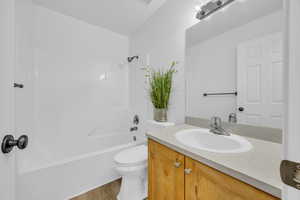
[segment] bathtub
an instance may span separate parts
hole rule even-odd
[[[93,135],[88,137],[88,145],[81,148],[67,148],[74,150],[69,152],[59,153],[60,157],[53,156],[44,156],[52,158],[50,160],[37,156],[39,158],[26,159],[19,171],[17,178],[17,200],[64,200],[69,199],[120,178],[119,174],[114,170],[115,164],[113,160],[114,155],[120,151],[127,148],[145,143],[145,140],[143,136],[137,137],[136,141],[133,140],[133,135],[129,133],[121,134],[117,133],[98,136]],[[79,154],[78,149],[81,149],[83,153]]]

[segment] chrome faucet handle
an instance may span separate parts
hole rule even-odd
[[[237,114],[235,113],[230,113],[229,116],[229,120],[228,118],[229,123],[237,123]]]
[[[222,121],[220,117],[212,117],[210,121],[210,127],[216,129],[221,127],[222,125]]]

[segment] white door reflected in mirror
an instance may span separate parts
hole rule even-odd
[[[249,41],[239,44],[237,52],[237,81],[238,93],[237,100],[238,110],[237,114],[239,123],[251,125],[272,127],[273,128],[282,128],[283,118],[283,93],[282,89],[283,83],[283,66],[282,43],[282,33],[272,34],[272,35]]]

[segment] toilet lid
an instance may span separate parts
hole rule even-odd
[[[147,161],[148,155],[148,150],[146,145],[142,145],[134,147],[122,151],[117,154],[114,158],[114,159],[118,164],[125,165],[131,165],[143,163]]]

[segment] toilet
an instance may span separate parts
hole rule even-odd
[[[115,155],[114,160],[116,164],[116,169],[122,177],[121,189],[118,195],[118,200],[144,200],[147,196],[147,167],[148,151],[146,145],[139,145],[141,146],[136,146],[122,151]]]
[[[147,171],[148,153],[148,149],[146,143],[145,145],[141,145],[126,149],[122,151],[115,155],[114,160],[116,164],[116,170],[122,177],[121,189],[118,195],[118,200],[144,200],[148,195],[148,182]],[[152,120],[146,121],[146,131],[156,131],[170,126],[174,126],[175,124],[171,122],[156,122]]]

